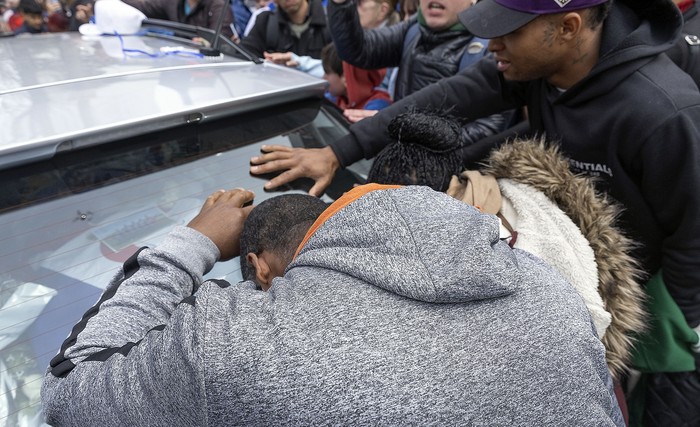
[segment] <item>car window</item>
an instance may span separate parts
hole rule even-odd
[[[249,175],[249,159],[258,153],[262,144],[319,147],[347,133],[346,125],[331,105],[320,108],[318,99],[269,108],[263,111],[131,138],[106,145],[75,151],[62,147],[54,158],[0,172],[3,189],[0,202],[0,425],[41,426],[40,387],[45,369],[72,327],[97,300],[106,285],[124,261],[140,247],[156,245],[173,226],[186,224],[198,211],[206,197],[217,189],[242,187],[255,190],[257,203],[275,194],[263,192],[262,186],[267,180]],[[232,282],[240,281],[239,260],[217,264],[208,277],[225,278]],[[353,184],[354,175],[345,172],[329,191],[336,197]],[[308,188],[309,183],[299,182],[284,189],[300,191]]]

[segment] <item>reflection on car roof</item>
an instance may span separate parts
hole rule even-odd
[[[34,159],[50,157],[58,150],[69,150],[187,123],[222,117],[270,105],[311,97],[322,97],[325,89],[324,81],[294,70],[265,63],[260,64],[229,57],[216,62],[187,53],[187,48],[174,41],[145,36],[110,36],[88,37],[75,33],[57,33],[34,36],[0,39],[1,72],[4,78],[0,80],[0,125],[4,134],[0,141],[0,168],[21,164]],[[173,50],[181,50],[180,54],[161,54]]]

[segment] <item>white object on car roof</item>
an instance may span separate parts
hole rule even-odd
[[[120,0],[98,0],[95,4],[94,8],[95,14],[95,23],[87,23],[80,26],[79,32],[84,35],[116,34],[125,35],[137,34],[141,29],[141,23],[147,16],[132,6],[128,5]]]

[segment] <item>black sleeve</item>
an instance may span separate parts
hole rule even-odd
[[[208,18],[207,23],[207,27],[216,30],[216,28],[220,14],[224,13],[221,32],[225,37],[230,38],[234,35],[231,29],[231,25],[234,19],[233,12],[228,5],[228,1],[223,1],[219,0],[217,1],[212,1],[207,9],[204,13],[206,13]]]
[[[122,0],[127,4],[137,9],[143,13],[149,18],[153,19],[172,20],[167,14],[165,7],[163,5],[162,1],[158,0]]]
[[[262,58],[267,45],[266,41],[267,25],[269,19],[273,12],[266,11],[259,14],[256,19],[255,23],[249,34],[241,40],[241,45],[258,58]]]
[[[337,4],[330,0],[328,4],[328,17],[331,34],[340,58],[357,67],[367,69],[375,69],[399,66],[401,61],[403,42],[408,28],[415,20],[404,22],[388,27],[366,31],[361,27],[355,1],[348,1],[342,4]]]
[[[492,58],[487,57],[454,76],[443,79],[416,92],[379,111],[375,116],[360,121],[350,127],[350,134],[329,144],[333,150],[341,165],[345,167],[363,158],[372,158],[391,141],[386,128],[390,121],[399,114],[417,109],[443,110],[456,117],[474,120],[519,107],[515,102],[504,97],[501,79]]]

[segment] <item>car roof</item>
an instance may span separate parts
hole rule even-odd
[[[198,57],[186,50],[192,47],[175,39],[164,39],[147,35],[129,36],[86,36],[74,32],[46,34],[0,39],[0,123],[0,169],[51,157],[55,153],[113,141],[187,123],[198,123],[310,97],[321,98],[326,88],[325,81],[295,70],[266,63],[248,61],[227,56],[217,61]],[[178,54],[162,54],[169,49],[180,50]]]

